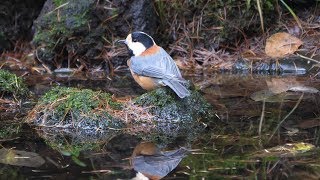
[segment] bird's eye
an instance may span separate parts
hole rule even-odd
[[[131,41],[136,42],[137,42],[137,39],[134,39]]]

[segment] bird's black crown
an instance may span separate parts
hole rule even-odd
[[[147,49],[153,46],[154,44],[154,42],[152,38],[148,35],[144,33],[140,32],[133,32],[132,35],[132,41],[135,42],[139,42],[143,44],[146,48]]]

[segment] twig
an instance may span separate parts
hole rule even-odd
[[[36,52],[36,56],[37,58],[41,63],[41,64],[46,70],[49,74],[52,74],[52,72],[49,67],[47,67],[43,61],[39,58],[38,54],[38,50],[34,51]]]
[[[302,55],[297,53],[298,56],[304,59],[309,60],[313,62],[315,62],[319,64],[320,64],[320,62],[316,60]]]
[[[270,141],[276,132],[280,127],[285,120],[291,115],[298,106],[303,98],[304,94],[303,92],[302,94],[293,108],[281,121],[277,126],[276,128],[271,135],[271,137],[267,140]]]
[[[69,4],[69,2],[67,2],[61,5],[49,12],[46,14],[50,14],[55,11]]]
[[[263,100],[263,104],[262,109],[260,120],[258,133],[260,138],[261,138],[261,135],[262,125],[265,115],[265,100]]]

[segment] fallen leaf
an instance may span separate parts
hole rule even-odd
[[[46,162],[45,161],[38,153],[24,151],[9,149],[2,148],[1,150],[0,148],[0,163],[18,166],[33,167],[39,167]]]
[[[269,56],[273,58],[281,58],[294,53],[294,52],[298,50],[299,46],[300,46],[304,43],[301,40],[287,33],[283,32],[281,32],[274,34],[268,38],[266,42],[265,53]]]

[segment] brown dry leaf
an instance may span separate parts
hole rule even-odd
[[[295,52],[303,43],[301,40],[289,34],[284,32],[280,32],[280,33],[273,34],[272,36],[267,39],[265,50],[265,53],[269,56],[273,58],[279,58],[284,57],[287,55],[289,55]]]

